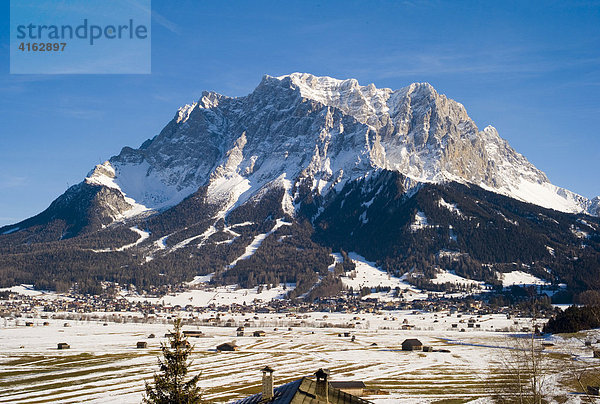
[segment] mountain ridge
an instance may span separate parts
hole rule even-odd
[[[279,96],[289,90],[296,92],[302,102],[310,100],[323,106],[335,108],[367,127],[361,130],[381,132],[366,136],[359,150],[372,166],[398,171],[419,182],[441,182],[450,180],[473,183],[496,192],[557,210],[594,214],[592,201],[565,189],[552,185],[544,174],[518,153],[490,126],[481,131],[468,116],[463,105],[438,94],[432,86],[426,83],[414,83],[399,90],[377,89],[374,85],[360,86],[355,79],[341,80],[300,73],[276,77],[266,75],[256,89],[249,96],[233,98],[206,91],[197,103],[180,108],[173,119],[158,136],[148,141],[139,149],[124,148],[122,152],[108,161],[119,166],[124,192],[151,210],[172,206],[210,180],[213,170],[218,169],[225,175],[229,166],[229,178],[237,168],[230,158],[228,166],[220,166],[228,153],[233,153],[236,148],[242,175],[251,173],[258,154],[250,155],[250,161],[244,161],[244,147],[252,135],[240,127],[235,139],[228,133],[229,140],[219,142],[214,132],[222,135],[227,129],[219,131],[217,125],[227,119],[219,109],[225,102],[227,109],[243,108],[244,103],[258,104],[265,109],[283,107],[275,103],[286,103],[287,109],[295,107],[293,97]],[[192,148],[200,141],[206,143],[196,155],[188,155],[184,158],[195,160],[196,165],[187,163],[162,167],[155,157],[147,157],[148,153],[140,155],[139,151],[151,152],[156,141],[164,154],[164,143],[159,138],[168,134],[181,136],[171,138],[170,143],[176,143],[184,136],[188,147]],[[321,158],[324,165],[328,157],[324,151],[325,144],[329,147],[331,142],[321,142],[322,147],[312,157],[318,156],[309,171],[324,173],[326,178],[336,174],[316,165]],[[122,163],[138,163],[138,171],[159,172],[154,176],[137,174],[138,183],[144,183],[143,187],[127,183],[127,167],[131,171],[135,165]],[[332,130],[333,111],[329,111],[320,130]],[[208,134],[208,138],[198,139],[184,134],[191,131]],[[435,118],[451,116],[452,125],[446,125]],[[332,135],[340,135],[344,128],[338,118],[339,132]],[[286,142],[280,138],[270,143],[277,145]],[[305,146],[317,143],[319,139],[312,138]],[[244,146],[234,143],[240,141],[244,135]],[[304,154],[310,156],[310,150],[303,150]]]
[[[597,287],[594,281],[600,262],[600,219],[582,213],[598,213],[598,198],[590,200],[551,184],[545,175],[517,152],[490,126],[480,130],[468,115],[463,105],[437,93],[431,85],[417,82],[399,90],[377,89],[374,85],[360,86],[356,80],[340,80],[297,73],[279,77],[265,76],[255,90],[247,96],[234,98],[205,91],[197,102],[180,108],[160,133],[136,149],[128,147],[91,171],[81,183],[70,188],[43,212],[25,221],[0,228],[0,272],[7,283],[51,282],[117,281],[143,287],[189,281],[195,276],[213,273],[213,282],[245,285],[295,283],[293,298],[318,290],[334,291],[340,287],[339,272],[330,273],[332,253],[356,252],[397,276],[407,276],[424,288],[439,288],[427,281],[442,267],[467,278],[498,284],[497,275],[516,266],[555,285],[565,281],[576,291]],[[39,278],[49,268],[51,276]]]
[[[367,127],[354,129],[366,132],[364,141],[353,139],[354,152],[369,163],[362,167],[362,175],[374,167],[398,171],[415,181],[424,182],[456,181],[476,184],[490,190],[528,202],[563,211],[596,215],[600,213],[598,197],[592,200],[550,183],[545,174],[536,168],[499,136],[495,128],[488,126],[480,132],[463,105],[440,94],[428,83],[413,83],[399,90],[377,89],[373,83],[363,87],[354,79],[339,80],[328,77],[317,77],[303,72],[277,77],[265,75],[255,90],[247,96],[234,98],[211,92],[204,92],[198,102],[179,108],[171,122],[155,137],[146,141],[137,150],[125,146],[120,153],[92,170],[83,181],[87,184],[105,186],[121,192],[126,203],[113,207],[113,220],[120,220],[150,211],[160,211],[175,205],[210,181],[230,182],[233,195],[239,193],[260,155],[256,152],[244,161],[244,149],[250,136],[243,127],[232,128],[231,110],[248,114],[257,111],[257,104],[266,109],[289,109],[308,100],[327,108],[327,115],[317,131],[333,131],[334,108]],[[292,181],[303,174],[319,176],[319,192],[329,190],[320,181],[339,183],[354,177],[343,176],[343,163],[336,174],[326,165],[332,163],[325,149],[336,141],[324,141],[322,134],[318,138],[306,139],[302,157],[313,157],[309,167],[296,167],[295,172],[286,174]],[[278,138],[260,144],[302,147]],[[338,132],[324,135],[346,137],[342,120],[337,117]],[[287,159],[290,150],[283,150],[279,157]],[[248,102],[254,109],[242,111]],[[317,148],[311,156],[310,144]],[[290,167],[280,167],[281,175]],[[5,226],[9,231],[18,224]],[[451,121],[445,126],[442,118]],[[232,129],[238,131],[235,140]],[[280,175],[269,178],[274,181]]]

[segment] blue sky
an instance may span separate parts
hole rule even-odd
[[[152,75],[9,75],[9,1],[0,3],[3,22],[0,30],[0,225],[15,222],[40,212],[69,186],[81,181],[93,166],[118,153],[123,146],[138,147],[144,140],[158,134],[180,106],[197,100],[203,90],[214,90],[230,96],[246,95],[259,83],[263,74],[280,75],[298,71],[341,78],[356,77],[361,84],[375,83],[379,87],[401,88],[413,82],[429,82],[440,92],[464,104],[480,129],[491,123],[511,145],[547,174],[552,182],[589,197],[600,194],[599,162],[600,154],[600,2],[596,1],[390,1],[242,1],[152,0]]]

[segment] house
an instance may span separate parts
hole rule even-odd
[[[234,402],[233,404],[264,404],[268,403],[277,404],[282,404],[311,403],[317,404],[321,403],[338,404],[366,404],[373,403],[349,393],[335,387],[328,380],[329,372],[320,368],[315,374],[315,379],[304,377],[295,381],[274,388],[273,370],[268,366],[261,370],[263,375],[262,392]]]
[[[356,396],[362,396],[366,387],[363,381],[332,381],[329,382],[330,386],[343,392]]]
[[[185,337],[192,337],[196,338],[203,337],[204,335],[202,331],[194,331],[196,330],[188,331],[184,330],[183,333]]]
[[[70,349],[70,345],[66,343],[59,343],[57,347],[58,350]]]
[[[236,331],[237,331],[237,336],[239,337],[244,336],[244,332],[245,328],[243,326],[239,326],[241,327],[238,327]]]
[[[136,348],[140,349],[143,348],[147,348],[147,342],[143,341],[138,341],[140,342],[137,342]]]
[[[239,349],[236,344],[232,342],[233,343],[224,343],[217,346],[216,348],[218,352],[227,351],[236,351]]]
[[[259,331],[254,331],[253,334],[254,337],[262,337],[266,336],[266,333],[264,331],[258,330]]]
[[[406,339],[402,344],[402,350],[405,351],[409,351],[422,350],[423,346],[423,344],[417,339]]]

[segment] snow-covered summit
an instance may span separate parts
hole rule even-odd
[[[388,88],[377,89],[373,83],[362,87],[355,79],[340,80],[329,77],[318,77],[305,73],[295,73],[274,78],[266,76],[265,80],[275,79],[283,82],[289,80],[292,88],[297,88],[302,96],[328,106],[337,108],[380,133],[379,141],[385,157],[374,163],[383,168],[396,170],[419,181],[432,182],[451,180],[477,184],[487,189],[542,206],[568,212],[585,212],[597,215],[597,205],[583,197],[565,189],[552,185],[546,175],[510,146],[491,125],[479,131],[468,115],[463,105],[440,94],[428,83],[414,83],[395,91]]]
[[[440,94],[429,83],[415,83],[397,90],[376,88],[374,84],[362,86],[354,79],[341,80],[301,73],[277,77],[265,76],[257,88],[246,97],[232,98],[212,92],[204,92],[198,102],[180,108],[171,122],[155,137],[138,149],[124,148],[121,153],[95,169],[85,181],[119,189],[136,208],[163,209],[176,204],[202,186],[206,186],[209,200],[223,202],[229,209],[247,200],[269,184],[283,184],[280,179],[285,177],[286,193],[294,184],[305,183],[315,192],[325,194],[348,181],[367,175],[374,170],[385,169],[397,171],[416,181],[425,182],[456,181],[475,184],[493,191],[542,206],[568,212],[586,212],[598,215],[598,203],[551,184],[546,176],[500,137],[496,129],[489,126],[480,131],[470,118],[463,105]]]

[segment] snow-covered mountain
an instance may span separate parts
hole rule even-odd
[[[354,79],[342,80],[299,73],[278,77],[265,76],[259,86],[248,96],[236,98],[205,92],[197,103],[180,108],[172,121],[154,138],[145,142],[139,149],[124,148],[121,153],[93,170],[84,182],[121,190],[130,206],[114,216],[116,220],[149,210],[159,210],[175,205],[203,185],[208,185],[208,198],[221,201],[225,211],[246,200],[268,183],[275,181],[290,190],[296,182],[309,181],[312,188],[323,195],[336,186],[339,190],[347,181],[364,176],[377,169],[396,170],[416,182],[435,182],[454,181],[475,184],[492,191],[524,201],[565,212],[597,214],[598,203],[552,184],[545,175],[514,149],[490,125],[481,131],[469,117],[463,105],[438,93],[428,83],[415,83],[398,90],[376,88],[373,84],[362,86]]]
[[[590,200],[550,183],[546,176],[512,148],[491,125],[480,131],[461,104],[437,93],[428,83],[416,83],[396,91],[359,85],[356,80],[340,80],[297,73],[280,77],[265,76],[253,93],[236,99],[205,91],[197,103],[180,108],[164,129],[137,149],[124,147],[120,154],[95,167],[82,182],[70,188],[41,213],[22,222],[0,228],[0,286],[31,282],[42,288],[57,288],[73,282],[98,290],[94,282],[105,280],[145,287],[191,281],[195,276],[211,274],[212,282],[253,287],[259,284],[296,284],[290,297],[331,295],[342,290],[340,275],[351,270],[350,259],[336,260],[347,252],[355,252],[395,275],[405,277],[422,288],[440,288],[428,280],[447,270],[466,278],[501,286],[499,274],[520,270],[555,285],[566,283],[576,291],[600,288],[600,197]]]

